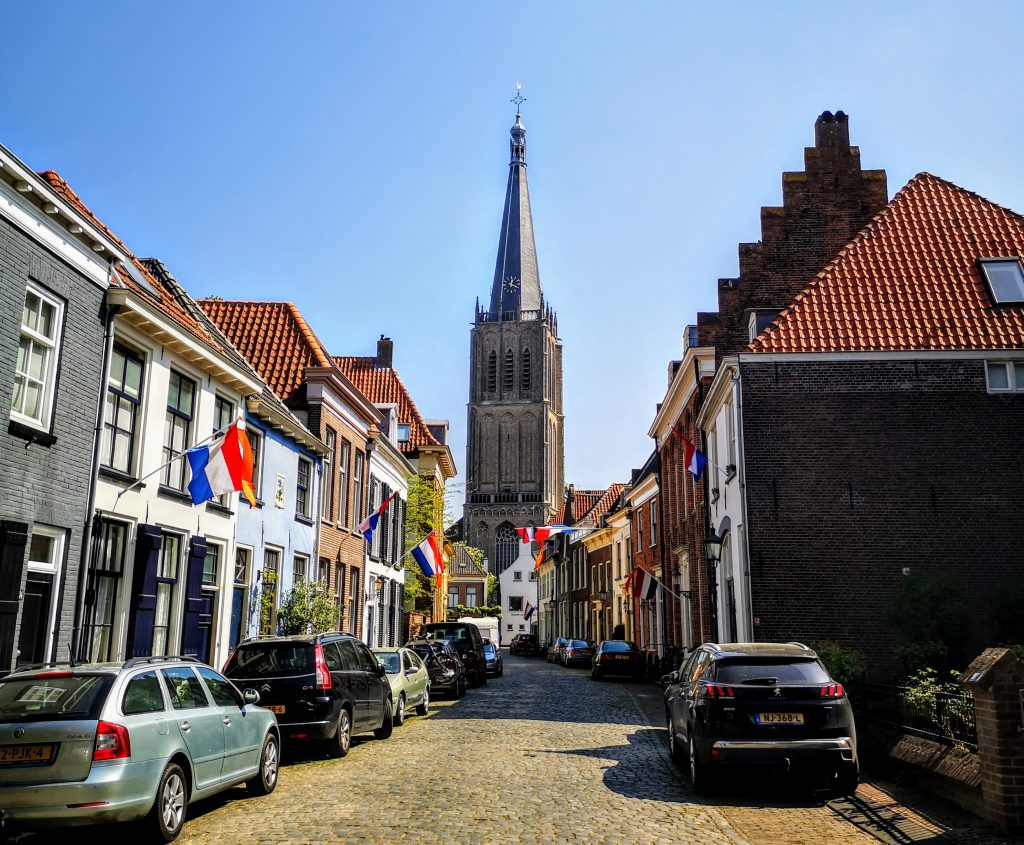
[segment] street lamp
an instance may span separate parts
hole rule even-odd
[[[717,600],[717,589],[716,568],[721,556],[722,539],[715,531],[714,527],[710,526],[710,535],[705,538],[705,550],[708,567],[708,589],[710,601],[710,618],[711,636],[718,637]]]
[[[717,534],[712,526],[711,533],[705,540],[705,548],[708,564],[713,567],[717,565],[720,559],[722,543],[724,541]]]

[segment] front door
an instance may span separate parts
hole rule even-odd
[[[19,637],[17,662],[18,666],[44,663],[47,659],[46,650],[47,636],[53,588],[53,575],[46,573],[30,572],[27,576],[22,599],[22,617]]]

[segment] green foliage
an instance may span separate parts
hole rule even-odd
[[[861,681],[864,671],[863,657],[857,650],[845,647],[834,642],[826,641],[813,645],[814,649],[832,677],[848,688],[857,684]]]
[[[962,660],[961,645],[966,639],[969,619],[961,600],[961,588],[954,578],[947,575],[912,575],[904,578],[889,607],[888,620],[899,641],[895,651],[910,673],[929,667],[937,666],[946,671]]]
[[[458,605],[447,609],[448,621],[454,621],[462,617],[491,617],[502,618],[502,614],[500,605],[489,606],[489,605],[469,607]]]
[[[275,587],[277,575],[275,571],[264,568],[262,572],[262,585],[259,600],[259,634],[273,634],[274,611],[275,607],[274,603]]]
[[[492,574],[488,574],[486,582],[486,602],[491,605],[500,605],[500,586],[498,578]]]
[[[942,735],[952,738],[957,737],[957,728],[961,725],[974,729],[975,724],[974,698],[966,694],[958,679],[961,673],[955,670],[949,670],[948,680],[940,683],[936,670],[931,668],[923,668],[910,677],[904,686],[904,696],[906,703],[919,712],[925,714]],[[957,747],[965,751],[967,747],[957,742]]]
[[[287,635],[317,633],[334,629],[338,623],[338,607],[328,585],[324,582],[301,579],[295,585],[289,594],[280,611],[280,619],[283,633]]]

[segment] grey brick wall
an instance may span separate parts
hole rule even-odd
[[[57,587],[57,652],[60,659],[67,658],[77,600],[82,540],[90,478],[94,426],[101,375],[103,343],[103,292],[93,283],[5,220],[0,221],[0,491],[0,519],[55,526],[67,530],[61,579]],[[9,433],[13,378],[26,286],[30,279],[66,302],[52,431],[57,440],[48,447]],[[16,651],[18,633],[16,629],[14,643]]]

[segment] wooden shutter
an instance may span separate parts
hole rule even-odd
[[[212,623],[212,592],[203,591],[203,574],[207,545],[204,537],[193,537],[190,542],[186,571],[185,588],[185,601],[182,643],[182,655],[195,655],[204,661],[209,659],[209,648]]]
[[[0,670],[6,670],[11,667],[14,645],[14,635],[20,603],[20,591],[26,553],[29,526],[25,523],[9,521],[0,521]]]
[[[141,524],[137,526],[133,574],[133,597],[129,612],[129,629],[126,655],[130,657],[150,656],[152,652],[156,604],[156,580],[159,554],[162,544],[162,536],[158,526]]]

